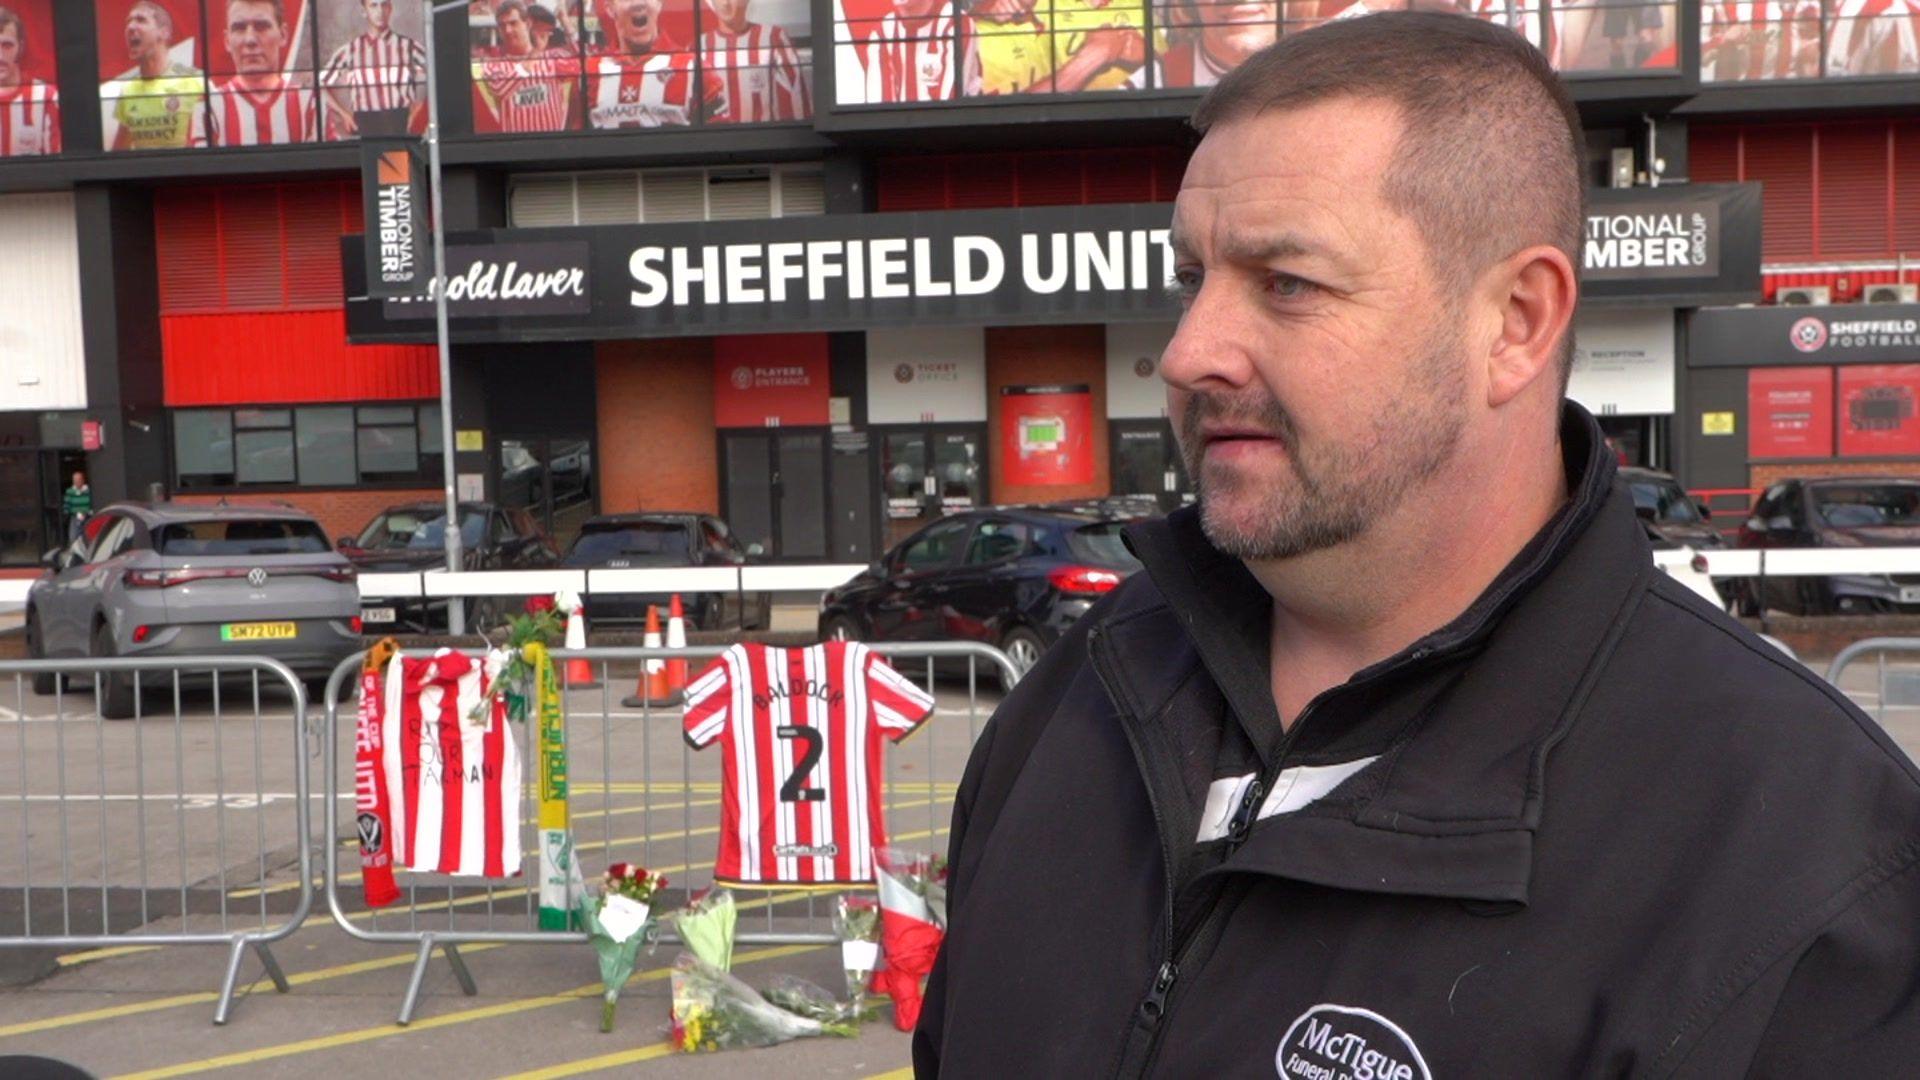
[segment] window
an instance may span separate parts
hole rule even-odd
[[[983,565],[995,563],[1020,555],[1027,549],[1029,529],[1023,524],[1000,520],[990,520],[981,523],[969,543],[965,562],[970,565]]]
[[[1649,512],[1655,522],[1674,524],[1698,524],[1701,519],[1697,508],[1676,483],[1634,482],[1629,487],[1637,511]]]
[[[941,568],[952,563],[972,524],[968,519],[946,520],[934,526],[904,548],[900,556],[900,566],[909,571],[923,571]]]
[[[1068,546],[1076,557],[1108,566],[1137,567],[1141,565],[1126,546],[1123,538],[1124,524],[1120,522],[1104,522],[1078,528],[1068,534]]]
[[[631,170],[519,175],[511,179],[508,214],[514,227],[534,227],[758,219],[822,215],[825,211],[824,180],[819,165],[797,166],[748,166],[701,170]]]
[[[1914,47],[1914,14],[1904,5],[1851,4],[1842,0],[1825,0],[1821,3],[1747,5],[1704,3],[1700,6],[1701,82],[1722,82],[1899,75],[1920,72],[1920,51]]]
[[[104,562],[116,557],[129,549],[134,531],[133,519],[117,515],[99,538],[94,547],[94,554],[90,561],[95,563]]]
[[[414,483],[438,478],[442,467],[438,404],[175,410],[172,414],[177,487],[184,490],[247,486],[352,486],[357,484]]]
[[[390,510],[371,521],[352,545],[363,551],[417,550],[441,550],[445,543],[445,513],[429,505]],[[487,532],[487,516],[472,510],[461,510],[459,531],[462,548],[470,551],[479,548]]]
[[[166,556],[221,556],[319,554],[331,550],[327,540],[317,523],[296,519],[261,518],[257,519],[226,519],[166,524],[156,531],[159,554]]]
[[[630,565],[684,566],[692,562],[687,528],[668,522],[643,521],[616,525],[602,525],[583,529],[576,540],[571,554],[579,561],[594,565],[610,560],[624,560]]]

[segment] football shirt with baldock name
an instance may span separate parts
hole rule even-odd
[[[931,714],[935,700],[863,644],[833,641],[797,650],[745,644],[732,647],[694,679],[687,690],[684,729],[688,743],[699,750],[719,741],[723,749],[721,843],[713,877],[722,884],[867,884],[874,880],[873,848],[886,846],[882,800],[884,742],[902,740]]]

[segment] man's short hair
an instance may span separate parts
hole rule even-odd
[[[509,12],[517,11],[523,19],[527,17],[527,7],[524,0],[499,0],[494,10],[494,16],[497,21]]]
[[[143,8],[152,12],[155,20],[166,33],[170,41],[175,27],[170,12],[156,0],[138,0],[129,10],[129,13]]]
[[[1397,106],[1404,126],[1382,188],[1387,202],[1412,220],[1428,246],[1428,258],[1444,286],[1462,290],[1481,270],[1527,246],[1546,243],[1562,250],[1578,274],[1585,228],[1586,153],[1579,113],[1567,89],[1538,49],[1510,29],[1468,17],[1417,11],[1395,11],[1342,20],[1282,38],[1226,75],[1201,101],[1191,123],[1202,133],[1221,123],[1262,112],[1303,107],[1342,97],[1385,99]],[[1573,341],[1569,330],[1561,358],[1562,384],[1571,370]]]
[[[17,60],[22,62],[26,60],[27,46],[27,33],[22,18],[15,12],[6,6],[0,6],[0,31],[11,26],[18,42]]]
[[[285,8],[285,0],[228,0],[227,9],[230,17],[232,7],[235,3],[266,4],[271,5],[277,25],[285,26],[287,22]]]
[[[527,13],[530,20],[536,22],[541,22],[558,27],[558,19],[554,12],[541,3],[532,3],[528,8]]]

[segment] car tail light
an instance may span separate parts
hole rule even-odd
[[[356,635],[363,634],[363,618],[357,615],[352,617],[348,620],[351,632]]]
[[[314,571],[317,575],[326,580],[345,583],[354,583],[357,578],[357,571],[351,567],[329,567]]]
[[[185,569],[181,570],[132,570],[125,575],[124,582],[129,588],[165,588],[202,580],[244,578],[248,572],[243,569]]]
[[[132,641],[137,644],[147,642],[151,636],[153,628],[148,625],[137,625],[133,631],[132,636]]]
[[[1068,566],[1056,568],[1048,573],[1049,582],[1062,593],[1098,595],[1111,591],[1123,581],[1122,575],[1115,571],[1085,566]]]

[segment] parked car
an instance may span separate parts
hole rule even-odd
[[[338,539],[337,548],[362,573],[408,573],[440,570],[445,564],[445,508],[439,501],[397,505],[381,511],[355,536]],[[481,502],[459,504],[462,565],[465,570],[549,569],[559,563],[559,550],[526,510]],[[415,598],[400,599],[374,598],[360,611],[369,633],[405,632],[436,633],[446,629],[448,600]],[[477,627],[496,627],[521,608],[522,597],[488,597],[469,601],[467,624]]]
[[[257,655],[280,660],[304,679],[319,680],[360,647],[359,601],[353,566],[330,548],[323,530],[310,516],[292,509],[115,503],[90,518],[82,535],[64,548],[46,553],[49,570],[29,588],[26,613],[28,655],[38,658]],[[119,720],[135,714],[135,686],[131,672],[103,676],[100,715]],[[53,693],[56,676],[35,675],[35,692]]]
[[[980,641],[1002,648],[1022,675],[1098,599],[1141,566],[1122,543],[1121,530],[1128,518],[1083,506],[987,508],[943,518],[903,541],[856,578],[822,596],[819,631],[823,637],[869,641]]]
[[[1691,498],[1670,474],[1649,469],[1628,467],[1619,469],[1619,476],[1633,498],[1635,509],[1656,548],[1718,549],[1728,546],[1726,539],[1711,523],[1711,514],[1704,502]]]
[[[745,566],[758,549],[743,549],[726,523],[715,516],[686,512],[647,512],[597,516],[585,522],[561,565],[568,568],[607,570]],[[762,630],[771,624],[771,594],[686,592],[681,596],[689,630]],[[664,619],[671,598],[669,593],[609,593],[593,585],[590,576],[589,589],[583,600],[589,626],[643,625],[649,605],[657,605]]]
[[[1920,480],[1892,478],[1786,480],[1764,491],[1738,537],[1739,548],[1772,548],[1920,546]],[[1765,577],[1763,593],[1753,580],[1743,590],[1741,607],[1751,614],[1761,605],[1793,614],[1874,613],[1920,610],[1920,575],[1851,574],[1822,577]]]

